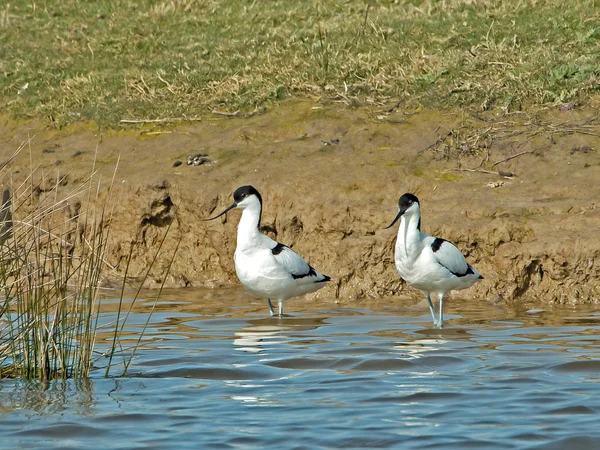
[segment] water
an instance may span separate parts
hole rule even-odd
[[[286,305],[290,315],[282,320],[266,318],[267,307],[238,290],[206,291],[196,290],[168,294],[159,305],[127,378],[104,379],[99,369],[89,381],[54,382],[47,385],[11,380],[0,381],[0,448],[111,449],[265,448],[540,449],[600,449],[600,306],[548,307],[544,310],[456,300],[447,302],[447,321],[443,330],[432,329],[427,306],[412,301],[386,300],[357,303],[351,308],[340,308],[328,301],[295,300]],[[150,308],[149,302],[139,305],[128,329],[134,339]]]

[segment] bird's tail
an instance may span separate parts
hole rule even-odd
[[[320,274],[320,277],[315,280],[316,283],[325,282],[330,281],[331,279],[330,277],[326,275]]]

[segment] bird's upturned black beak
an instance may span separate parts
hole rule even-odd
[[[213,220],[225,214],[232,209],[236,207],[237,207],[237,203],[234,202],[234,203],[224,210],[224,211],[217,215],[213,217],[205,219],[201,219],[204,221],[208,221]]]
[[[387,229],[393,226],[400,218],[405,212],[405,210],[401,209],[396,216],[390,225],[384,228],[385,229]]]

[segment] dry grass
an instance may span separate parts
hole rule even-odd
[[[442,131],[437,141],[422,149],[420,153],[431,152],[436,159],[457,162],[453,171],[479,172],[507,177],[513,177],[514,173],[502,169],[503,164],[527,154],[541,154],[548,148],[553,145],[560,136],[577,134],[581,135],[599,137],[598,130],[599,118],[597,114],[565,120],[560,122],[551,121],[539,114],[528,114],[521,112],[496,116],[492,114],[482,115],[474,114],[466,115],[461,124],[455,128]],[[492,151],[496,143],[514,140],[513,151],[508,155]],[[572,149],[571,152],[578,151],[586,152],[594,150],[584,146],[584,148]],[[530,149],[530,142],[538,142],[537,149]]]
[[[0,92],[13,114],[51,117],[60,123],[87,118],[114,125],[121,119],[198,116],[215,108],[232,111],[253,109],[291,96],[314,96],[351,105],[402,101],[438,107],[471,105],[479,109],[503,108],[517,109],[524,103],[579,101],[600,87],[600,29],[597,25],[600,11],[592,0],[573,3],[568,6],[558,0],[493,2],[485,0],[311,1],[236,2],[209,0],[141,2],[80,2],[73,0],[43,4],[22,0],[17,0],[0,8]]]

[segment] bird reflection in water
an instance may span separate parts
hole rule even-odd
[[[259,319],[249,321],[249,325],[238,331],[235,334],[234,344],[238,350],[253,353],[259,353],[269,348],[272,348],[280,344],[287,345],[305,345],[308,336],[304,336],[300,333],[311,330],[315,330],[325,324],[326,318],[304,317],[286,317],[286,320],[280,320],[275,322],[271,319]]]

